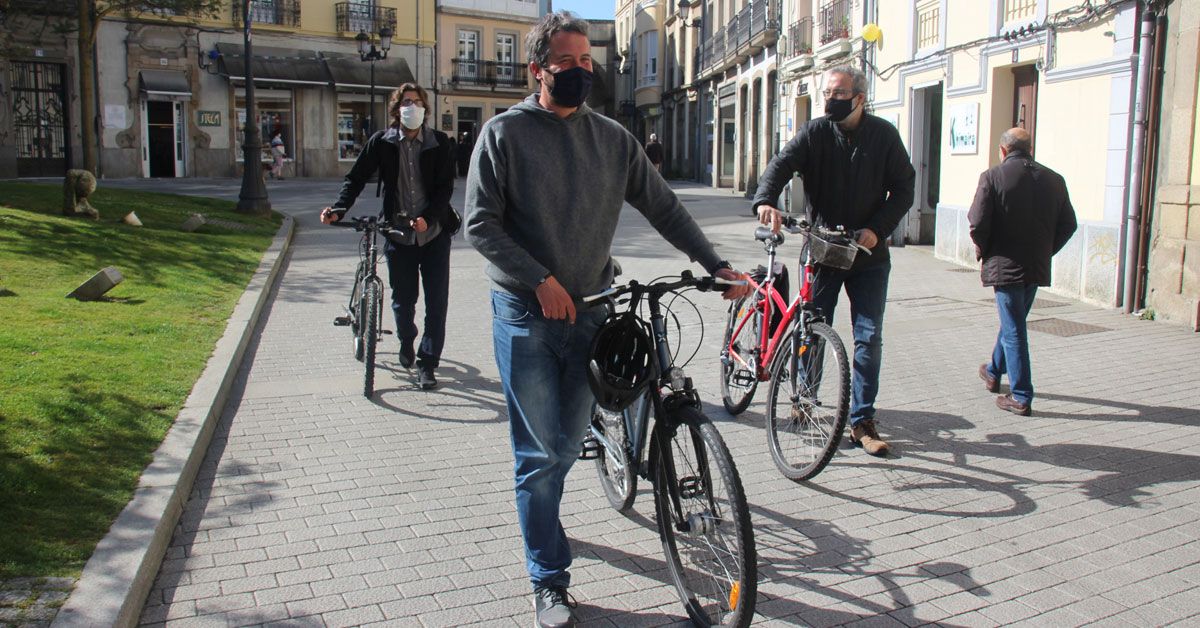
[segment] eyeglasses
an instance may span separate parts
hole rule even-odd
[[[840,89],[834,90],[825,89],[822,94],[825,99],[836,99],[840,100],[850,98],[854,95],[853,91]]]
[[[423,106],[423,102],[418,99],[407,99],[407,98],[400,101],[400,106],[412,106],[414,105],[419,106]]]

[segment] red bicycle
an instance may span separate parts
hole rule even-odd
[[[720,357],[722,399],[727,411],[735,415],[744,411],[752,400],[759,382],[769,382],[765,424],[770,453],[781,474],[795,481],[807,480],[818,474],[834,455],[847,420],[850,397],[849,363],[844,343],[812,302],[813,280],[818,265],[847,270],[852,265],[858,251],[870,251],[857,244],[853,233],[843,228],[830,229],[809,224],[806,220],[786,217],[784,230],[804,236],[802,284],[790,305],[775,286],[780,270],[776,265],[777,248],[784,242],[784,235],[759,226],[755,231],[755,239],[764,243],[769,263],[750,275],[755,292],[731,304]]]

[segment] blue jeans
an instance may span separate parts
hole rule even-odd
[[[402,344],[412,344],[419,333],[414,321],[421,285],[425,292],[424,334],[416,351],[417,364],[435,369],[439,366],[440,358],[444,345],[448,302],[451,238],[448,233],[443,232],[425,245],[398,245],[388,240],[385,247],[392,297],[392,306],[397,326],[397,335]]]
[[[533,586],[567,587],[570,581],[571,551],[559,515],[565,477],[580,454],[583,437],[589,424],[594,398],[586,380],[586,366],[592,338],[607,316],[604,307],[578,310],[576,323],[545,319],[536,298],[492,290],[494,350],[508,409],[514,461],[516,505],[526,552],[526,565]]]
[[[1000,322],[1000,329],[990,362],[986,367],[989,374],[998,380],[1007,372],[1012,398],[1023,405],[1030,405],[1034,394],[1032,380],[1026,320],[1037,291],[1037,284],[1014,284],[994,287]]]
[[[882,354],[882,329],[890,268],[890,261],[850,271],[819,267],[814,280],[813,301],[828,321],[832,321],[839,296],[843,285],[850,302],[854,341],[852,373],[852,394],[849,420],[852,426],[875,417],[875,400],[878,393]]]

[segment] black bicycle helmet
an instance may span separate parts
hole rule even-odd
[[[620,412],[629,406],[645,389],[655,376],[651,353],[653,349],[650,339],[640,323],[633,315],[626,313],[609,319],[597,332],[592,342],[588,367],[588,382],[600,407],[613,412]]]

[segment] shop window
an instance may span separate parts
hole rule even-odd
[[[337,132],[338,158],[342,160],[355,160],[361,152],[368,137],[368,118],[369,106],[368,102],[362,102],[343,100],[344,95],[339,95],[337,122]]]
[[[295,131],[291,95],[288,91],[285,95],[257,96],[256,108],[258,126],[263,146],[263,161],[272,161],[270,143],[273,132],[279,131],[284,144],[288,160],[295,157]],[[239,147],[244,142],[244,129],[246,121],[246,102],[243,93],[236,96],[236,114],[237,120],[236,141]]]

